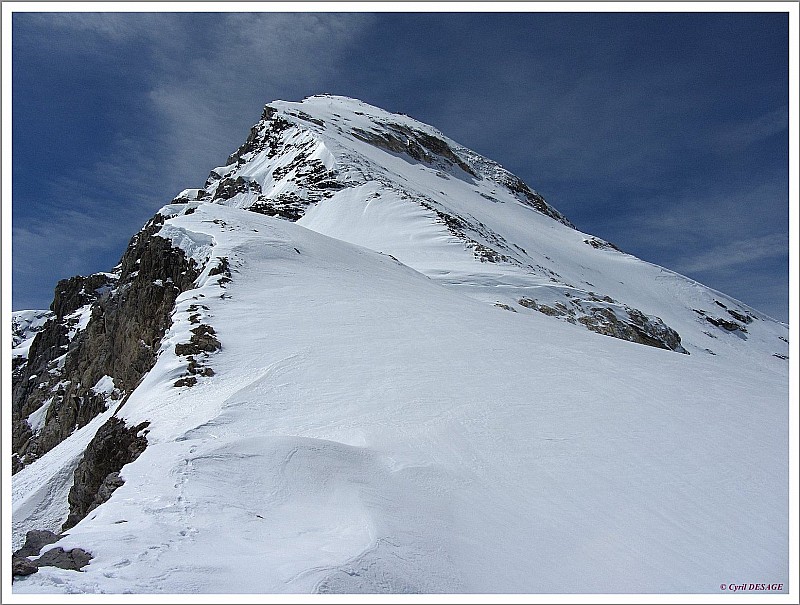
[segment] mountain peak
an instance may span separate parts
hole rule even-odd
[[[786,578],[786,404],[788,397],[788,329],[722,293],[625,253],[609,242],[580,231],[516,176],[426,124],[345,97],[318,95],[296,103],[277,101],[267,105],[242,146],[198,188],[184,190],[134,235],[114,272],[61,280],[50,311],[15,314],[12,420],[15,570],[32,575],[15,583],[14,592],[333,592],[337,593],[708,592],[708,578]],[[743,475],[768,478],[755,494],[729,479]]]
[[[397,191],[423,192],[434,199],[449,195],[437,186],[443,180],[458,179],[470,188],[470,195],[477,193],[489,202],[522,204],[567,226],[574,225],[519,178],[492,161],[448,138],[437,129],[403,114],[391,113],[358,100],[340,96],[316,95],[299,102],[275,101],[265,106],[260,121],[252,127],[245,143],[228,158],[226,165],[213,170],[203,188],[182,191],[175,201],[209,201],[258,210],[262,209],[268,214],[299,219],[307,206],[332,195],[336,190],[353,187],[369,182],[381,182],[385,188]],[[435,203],[445,204],[444,197]]]

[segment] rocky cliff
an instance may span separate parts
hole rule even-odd
[[[170,324],[170,316],[177,296],[194,282],[201,268],[167,240],[157,235],[165,219],[158,213],[131,241],[114,272],[75,277],[58,282],[51,307],[52,315],[32,341],[26,360],[14,372],[12,408],[13,466],[14,473],[50,450],[109,406],[121,404],[156,361],[162,335]]]

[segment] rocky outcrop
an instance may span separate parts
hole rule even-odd
[[[665,349],[683,353],[689,353],[682,347],[680,337],[676,331],[665,325],[660,318],[648,317],[638,310],[625,306],[625,315],[621,318],[610,308],[593,308],[591,314],[577,319],[590,330],[601,334],[657,348]]]
[[[163,216],[157,214],[131,241],[114,275],[106,274],[62,280],[57,287],[52,309],[56,315],[35,338],[30,348],[27,364],[14,378],[12,407],[14,472],[51,449],[78,428],[82,427],[110,404],[108,397],[92,390],[101,378],[109,376],[123,397],[131,392],[154,364],[162,336],[171,323],[170,317],[177,295],[192,287],[202,268],[167,240],[156,235],[165,221]],[[35,432],[26,420],[37,409],[45,414],[43,425]]]
[[[318,140],[295,141],[286,133],[291,129],[297,130],[300,126],[287,119],[285,115],[320,126],[324,123],[300,111],[292,112],[282,115],[270,106],[266,106],[259,122],[251,128],[247,141],[227,159],[227,165],[211,172],[205,184],[205,190],[212,201],[224,203],[239,195],[250,193],[250,197],[238,201],[239,205],[255,212],[288,220],[295,221],[302,217],[308,207],[344,188],[355,184],[340,181],[338,173],[327,168],[323,162],[313,156]],[[283,155],[290,160],[272,168],[271,178],[276,181],[285,181],[293,185],[291,193],[263,194],[261,185],[247,175],[237,174],[237,169],[262,152],[268,159]]]
[[[636,343],[686,354],[689,352],[682,346],[680,334],[668,326],[658,317],[647,315],[637,309],[622,304],[608,296],[601,296],[593,292],[589,292],[580,297],[570,293],[565,302],[557,301],[551,304],[546,304],[528,297],[519,298],[518,304],[549,316],[560,318],[571,323],[581,325],[593,332]]]
[[[246,156],[250,156],[263,150],[269,148],[273,149],[277,146],[276,141],[277,135],[291,126],[291,123],[277,115],[277,110],[267,104],[263,110],[260,121],[252,127],[245,142],[232,154],[227,159],[226,166],[243,164],[246,160]],[[214,172],[208,179],[213,180]]]
[[[24,557],[19,557],[13,554],[12,559],[12,577],[19,577],[31,575],[39,571],[36,564]]]
[[[80,548],[75,548],[65,552],[61,547],[56,547],[44,553],[43,555],[33,562],[37,567],[50,566],[57,567],[62,569],[78,571],[83,567],[86,566],[93,557],[90,553]]]
[[[97,300],[100,292],[111,287],[115,279],[108,274],[98,273],[87,277],[77,276],[59,281],[55,289],[54,300],[49,308],[59,317],[64,317],[84,306]]]
[[[190,387],[197,384],[197,376],[211,377],[215,374],[214,370],[206,365],[209,355],[220,349],[221,345],[212,326],[205,324],[200,324],[191,330],[192,335],[188,343],[178,343],[175,347],[176,355],[187,357],[188,364],[186,374],[173,383],[175,387]]]
[[[12,555],[12,577],[23,577],[38,572],[39,568],[46,566],[53,566],[63,569],[79,571],[93,558],[91,554],[80,548],[76,548],[66,551],[62,548],[58,547],[48,550],[36,559],[32,559],[28,557],[36,557],[44,546],[58,541],[65,536],[45,530],[32,530],[27,532],[25,544]]]
[[[127,427],[124,421],[116,417],[111,417],[98,431],[85,450],[84,455],[74,473],[74,482],[68,497],[70,509],[69,515],[62,527],[62,532],[74,526],[92,510],[109,499],[112,493],[124,483],[119,474],[123,466],[133,461],[143,452],[147,445],[146,428],[149,423],[145,423],[132,427]]]
[[[280,134],[292,126],[291,122],[278,115],[276,109],[267,104],[262,113],[261,120],[251,128],[246,141],[232,154],[227,159],[226,166],[237,165],[242,165],[255,153],[268,149],[271,157],[278,154]],[[206,185],[213,183],[215,173],[212,172]]]
[[[16,349],[34,338],[37,333],[40,332],[46,322],[54,316],[49,310],[27,310],[13,312],[11,320],[12,348]],[[14,356],[20,355],[27,358],[27,351],[20,351],[14,350]]]
[[[380,125],[380,129],[370,131],[354,128],[351,133],[355,138],[385,150],[446,170],[456,166],[471,177],[478,177],[473,169],[453,151],[446,141],[434,135],[398,123],[385,123]]]
[[[256,181],[242,176],[234,178],[229,177],[225,178],[220,181],[216,189],[214,196],[214,200],[227,200],[239,194],[248,192],[261,193],[261,187]]]
[[[533,208],[539,212],[564,224],[573,228],[575,226],[569,221],[559,212],[550,206],[540,194],[534,191],[518,177],[508,172],[500,182],[513,193],[522,203]]]
[[[27,532],[25,542],[21,548],[14,553],[14,556],[23,557],[37,556],[44,546],[56,542],[64,536],[48,530],[32,530]]]
[[[220,344],[215,335],[215,330],[210,325],[202,324],[192,330],[192,335],[188,343],[181,343],[176,345],[175,350],[176,354],[180,356],[198,354],[204,352],[214,352],[220,348]]]
[[[584,243],[591,246],[596,249],[611,250],[617,252],[622,252],[620,248],[614,244],[605,240],[596,237],[592,237],[583,240]]]
[[[79,571],[93,558],[91,554],[80,548],[75,548],[65,552],[61,547],[57,547],[46,552],[37,559],[33,560],[15,555],[12,556],[12,574],[14,578],[27,576],[38,572],[40,567],[50,566],[68,570]]]
[[[303,216],[308,205],[308,201],[301,198],[293,194],[281,194],[274,198],[260,197],[247,209],[253,212],[285,219],[291,221],[297,221]]]
[[[706,316],[706,321],[715,326],[721,328],[730,332],[739,331],[746,334],[747,330],[746,327],[737,323],[737,322],[729,320],[723,318],[719,318],[711,316]]]
[[[734,319],[728,319],[724,317],[719,317],[705,310],[699,309],[693,309],[703,320],[727,333],[737,333],[743,337],[749,332],[745,325],[750,323],[756,318],[748,313],[730,309],[719,301],[714,301],[718,306],[723,308]]]
[[[54,315],[35,336],[30,346],[26,362],[18,366],[12,377],[12,472],[16,472],[28,461],[46,452],[61,441],[58,437],[54,443],[51,438],[41,438],[40,433],[34,434],[27,420],[29,415],[45,406],[52,407],[54,401],[69,401],[74,393],[68,391],[70,381],[65,379],[67,359],[75,352],[77,344],[75,340],[80,330],[81,315],[88,315],[90,305],[109,292],[117,278],[109,274],[97,274],[87,277],[79,276],[58,282],[51,308]],[[51,426],[47,432],[52,435],[53,431]],[[73,422],[78,419],[74,417],[69,419]]]

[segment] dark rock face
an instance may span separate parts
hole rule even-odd
[[[470,222],[462,217],[450,214],[439,209],[435,201],[430,198],[414,198],[421,206],[436,214],[438,221],[444,224],[449,232],[454,236],[464,241],[466,246],[480,262],[489,262],[493,263],[508,262],[515,263],[515,258],[501,253],[495,248],[508,250],[509,246],[502,236],[490,230],[482,223],[474,220]],[[480,237],[493,246],[477,241],[473,236]]]
[[[251,211],[288,220],[295,221],[302,217],[307,207],[352,184],[340,182],[336,171],[327,169],[321,161],[310,157],[316,143],[309,141],[297,144],[286,140],[282,133],[297,126],[277,113],[273,107],[266,106],[260,122],[252,127],[247,140],[228,160],[225,170],[212,171],[205,185],[214,201],[227,200],[241,193],[254,193],[258,197],[246,208]],[[233,176],[235,170],[261,151],[271,158],[284,153],[292,153],[293,159],[285,165],[274,168],[272,175],[275,180],[286,179],[295,183],[303,194],[280,194],[274,197],[263,195],[260,184],[245,176]],[[323,122],[299,111],[289,113],[295,118],[318,125]]]
[[[501,180],[502,184],[508,188],[523,203],[533,208],[539,212],[556,220],[574,229],[574,225],[559,212],[550,206],[541,195],[534,191],[518,177],[510,173],[506,173]]]
[[[11,328],[13,347],[16,348],[24,341],[41,331],[43,325],[36,327],[35,323],[40,321],[44,322],[48,319],[52,318],[53,314],[49,311],[39,311],[31,318],[23,318],[12,316]]]
[[[247,140],[234,153],[230,155],[226,162],[226,166],[234,164],[240,165],[246,161],[246,156],[256,153],[268,147],[275,148],[275,140],[278,134],[291,126],[291,123],[277,115],[277,110],[267,104],[263,110],[260,122],[251,128]],[[268,124],[266,136],[262,135],[262,124]]]
[[[734,319],[746,324],[753,322],[754,317],[746,313],[742,313],[731,309],[726,310],[730,316],[731,315]]]
[[[682,346],[680,336],[676,331],[665,324],[660,318],[646,315],[637,309],[621,304],[609,297],[590,292],[586,299],[571,298],[568,306],[561,302],[557,302],[552,306],[544,304],[530,298],[522,298],[517,302],[522,306],[527,307],[549,316],[560,318],[574,324],[578,323],[590,330],[600,334],[636,343],[686,354],[689,352]],[[596,303],[608,303],[601,306]]]
[[[270,156],[273,157],[277,154],[279,145],[278,140],[280,133],[292,126],[290,122],[279,116],[276,109],[269,106],[265,106],[260,122],[252,127],[245,143],[227,159],[226,166],[244,164],[251,155],[270,148]],[[213,181],[214,172],[209,177],[209,181]]]
[[[26,576],[38,572],[40,567],[50,566],[68,570],[80,571],[82,567],[86,566],[93,557],[90,553],[80,548],[75,548],[69,551],[64,551],[61,547],[57,547],[46,552],[36,560],[30,560],[24,557],[13,555],[12,560],[12,573],[14,577]]]
[[[289,112],[291,116],[292,115],[302,120],[315,124],[319,126],[324,126],[324,121],[321,119],[315,118],[304,112],[297,110],[299,111]]]
[[[38,568],[36,564],[24,557],[13,555],[12,558],[12,577],[18,577],[27,576],[38,572]]]
[[[41,435],[34,436],[25,419],[49,400],[70,401],[71,393],[67,393],[70,383],[64,380],[66,358],[75,351],[75,341],[71,338],[79,318],[70,316],[78,309],[94,302],[102,296],[113,286],[116,279],[103,274],[86,277],[80,276],[58,282],[52,306],[55,316],[44,325],[32,342],[26,363],[18,365],[12,377],[12,447],[14,454],[12,461],[12,472],[16,472],[23,467],[22,459],[32,459],[51,449],[50,438],[41,439]]]
[[[228,258],[226,257],[222,257],[218,259],[218,264],[209,271],[209,276],[213,276],[220,275],[219,282],[221,286],[232,281],[232,275]]]
[[[751,323],[755,318],[751,315],[747,313],[729,309],[722,302],[714,301],[717,305],[725,309],[729,315],[739,321],[730,320],[725,318],[717,317],[706,311],[701,309],[692,309],[699,315],[701,319],[722,330],[729,333],[737,333],[744,338],[748,331],[744,324]],[[706,334],[714,338],[717,337],[706,331]]]
[[[202,324],[192,330],[192,334],[189,343],[180,343],[175,346],[175,350],[176,354],[181,356],[198,354],[204,352],[214,352],[221,348],[220,342],[215,335],[215,330],[210,325]]]
[[[198,189],[194,190],[189,190],[188,193],[183,194],[176,197],[169,203],[173,204],[188,204],[189,202],[200,201],[208,201],[210,197],[209,193],[202,189]],[[190,214],[192,211],[187,210],[184,214]]]
[[[619,247],[612,243],[601,239],[596,237],[593,237],[588,239],[584,239],[583,242],[589,245],[596,249],[612,250],[618,252],[622,252]]]
[[[27,532],[25,544],[12,555],[12,577],[20,577],[30,575],[37,572],[41,567],[52,566],[70,570],[79,570],[86,565],[92,559],[92,555],[82,549],[78,548],[66,551],[59,547],[49,550],[36,559],[31,560],[27,557],[38,556],[43,547],[59,540],[64,536],[45,530],[32,530]]]
[[[248,208],[250,211],[266,215],[285,219],[291,221],[297,221],[303,216],[306,208],[309,204],[308,201],[291,194],[282,194],[273,199],[264,197],[260,197],[257,201]]]
[[[378,131],[367,131],[356,128],[352,130],[353,136],[360,140],[394,153],[408,156],[414,160],[446,169],[456,166],[472,177],[478,177],[473,169],[457,155],[445,141],[433,135],[396,123],[381,124],[385,129]]]
[[[189,363],[187,367],[187,374],[180,378],[174,383],[174,387],[190,387],[197,384],[197,376],[211,377],[215,374],[213,369],[205,365],[209,355],[220,349],[221,345],[216,336],[215,330],[210,325],[201,324],[192,329],[192,335],[188,343],[180,343],[175,346],[175,354],[181,356],[186,356]]]
[[[77,276],[59,281],[55,289],[55,296],[50,308],[58,317],[63,317],[75,311],[86,304],[93,302],[98,298],[98,292],[105,288],[110,288],[114,280],[105,274],[99,273],[87,277]]]
[[[47,452],[106,408],[109,400],[91,390],[103,376],[110,376],[122,394],[129,394],[154,363],[161,339],[171,322],[170,315],[177,297],[182,291],[191,288],[201,269],[179,249],[173,248],[170,242],[156,235],[165,221],[163,216],[157,214],[131,241],[117,268],[117,278],[106,274],[62,280],[57,287],[52,307],[56,317],[48,322],[32,343],[27,364],[14,376],[12,410],[13,472]],[[49,401],[44,424],[39,434],[34,434],[25,419]],[[76,310],[91,304],[91,315],[84,330],[77,330],[76,319],[68,316]]]
[[[143,452],[147,445],[147,439],[143,432],[149,423],[145,423],[132,427],[127,427],[122,419],[111,417],[99,430],[88,446],[81,461],[74,473],[74,482],[68,497],[71,512],[62,527],[62,531],[71,528],[87,515],[90,511],[109,499],[114,490],[124,483],[118,474],[125,464],[132,462]]]
[[[43,546],[56,542],[62,538],[63,536],[47,530],[32,530],[27,532],[24,545],[14,553],[15,556],[24,557],[37,556]]]
[[[620,320],[611,308],[593,308],[591,315],[578,318],[579,322],[585,325],[588,329],[601,334],[649,346],[685,353],[688,352],[682,347],[680,337],[677,332],[665,324],[658,318],[651,318],[646,316],[638,310],[626,307],[628,321]]]
[[[80,548],[75,548],[69,551],[64,551],[61,547],[57,547],[46,552],[33,563],[39,567],[48,566],[58,567],[62,569],[79,571],[83,567],[93,558],[91,554]]]
[[[68,570],[79,571],[93,558],[91,554],[80,548],[75,548],[65,552],[61,547],[57,547],[46,552],[38,559],[32,560],[14,554],[12,557],[12,577],[24,577],[38,572],[40,567],[50,566]]]
[[[723,318],[719,318],[711,316],[705,316],[706,321],[719,328],[721,328],[729,332],[734,332],[738,330],[742,333],[747,333],[746,327],[734,321],[728,320]]]
[[[214,200],[221,199],[226,200],[231,198],[240,193],[252,192],[261,193],[261,188],[258,182],[239,176],[236,178],[226,178],[221,180],[216,189]]]

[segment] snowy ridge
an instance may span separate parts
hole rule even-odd
[[[786,401],[788,393],[788,328],[732,299],[668,270],[641,261],[579,230],[497,164],[456,144],[432,127],[351,99],[326,95],[268,105],[246,142],[201,188],[185,190],[161,210],[157,235],[197,264],[196,279],[176,297],[152,367],[126,399],[115,387],[116,376],[103,376],[92,389],[117,403],[14,476],[14,544],[20,545],[28,528],[58,529],[66,516],[71,474],[98,428],[114,414],[132,427],[149,422],[146,450],[119,471],[124,483],[52,547],[86,549],[94,557],[81,573],[48,567],[14,583],[14,592],[319,593],[714,592],[724,578],[759,578],[788,582]]]
[[[183,250],[187,257],[195,261],[198,266],[204,267],[214,246],[214,242],[213,238],[205,234],[186,230],[169,224],[165,224],[157,235],[170,241],[173,247]],[[165,209],[163,209],[159,212],[163,213]]]
[[[540,312],[603,334],[626,338],[679,352],[716,354],[729,348],[714,340],[730,332],[752,337],[746,325],[724,310],[719,318],[714,297],[702,295],[683,301],[681,317],[675,317],[671,287],[658,287],[649,295],[653,282],[665,279],[663,270],[623,254],[611,244],[575,230],[569,221],[502,166],[456,143],[436,129],[407,116],[390,113],[357,100],[321,94],[298,103],[276,101],[266,107],[261,121],[253,127],[248,142],[232,155],[227,166],[214,169],[204,189],[187,197],[241,208],[289,219],[324,234],[390,254],[409,266],[481,300],[525,313]],[[757,317],[757,313],[726,296],[719,300],[740,317]],[[786,355],[786,347],[778,339],[784,332],[780,330],[765,337],[774,347],[770,354]],[[633,268],[632,283],[604,277],[627,273]]]

